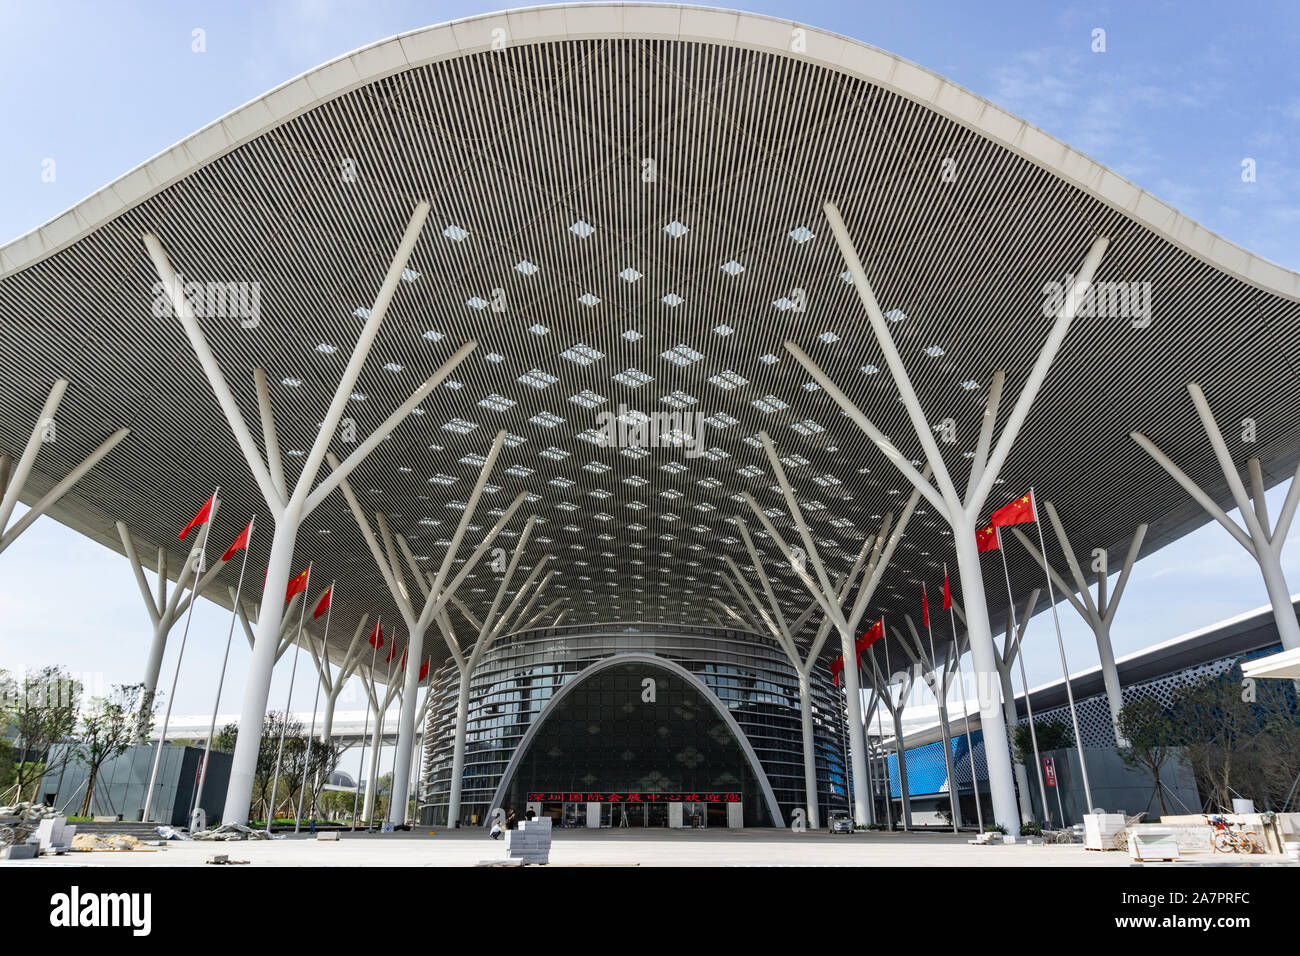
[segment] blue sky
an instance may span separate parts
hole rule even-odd
[[[978,93],[1073,145],[1232,241],[1292,269],[1300,268],[1300,8],[1295,2],[1090,4],[926,2],[751,2],[744,7],[839,32],[904,56]],[[197,2],[37,3],[0,0],[0,244],[27,232],[153,155],[248,100],[326,60],[392,34],[494,9],[486,3]],[[151,632],[125,559],[43,518],[0,558],[0,669],[63,663],[101,692],[110,684],[137,680]],[[1212,524],[1139,563],[1112,634],[1120,656],[1267,602],[1259,571],[1227,533]],[[209,710],[229,616],[206,602],[198,605],[175,704],[179,715]],[[1031,623],[1026,654],[1031,684],[1060,677],[1049,614]],[[1093,639],[1068,604],[1060,613],[1074,671],[1097,663]],[[241,688],[249,649],[237,632],[227,688]],[[283,708],[290,670],[287,656],[276,674],[271,706]],[[1293,590],[1300,590],[1300,550],[1292,546],[1285,565]],[[301,668],[295,710],[310,702],[311,688]],[[1256,160],[1257,182],[1241,182],[1244,158]],[[179,627],[164,663],[164,686],[170,681]],[[1106,52],[1090,51],[1095,28],[1106,30]],[[193,29],[205,30],[206,52],[191,51]],[[361,708],[361,693],[353,688],[339,708]],[[56,181],[42,182],[42,162],[55,160]],[[237,710],[237,691],[228,690],[222,711]],[[1270,494],[1270,511],[1276,515],[1284,487]]]

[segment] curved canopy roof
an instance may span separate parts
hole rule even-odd
[[[203,328],[249,423],[258,419],[252,369],[267,368],[289,483],[314,435],[413,207],[426,198],[433,209],[348,408],[364,436],[467,340],[480,345],[351,476],[364,508],[381,511],[434,568],[496,431],[510,432],[477,527],[524,489],[533,496],[510,527],[539,516],[524,573],[543,552],[555,556],[568,622],[705,621],[725,555],[750,564],[730,522],[748,491],[795,537],[756,433],[770,432],[832,572],[844,569],[911,488],[781,346],[792,339],[912,458],[923,458],[821,210],[828,199],[841,209],[927,414],[956,423],[947,465],[960,485],[996,368],[1016,395],[1046,336],[1042,287],[1078,267],[1095,236],[1111,239],[1097,279],[1151,283],[1155,319],[1141,330],[1125,319],[1076,319],[990,501],[992,508],[1034,486],[1057,506],[1078,551],[1125,546],[1136,523],[1149,521],[1148,552],[1204,519],[1196,505],[1127,435],[1137,427],[1151,436],[1221,503],[1229,500],[1184,387],[1199,381],[1221,422],[1257,421],[1259,441],[1239,449],[1263,459],[1269,485],[1295,467],[1300,401],[1290,358],[1299,340],[1300,278],[1219,238],[1060,142],[917,66],[850,39],[751,14],[671,6],[584,5],[516,11],[424,29],[363,48],[275,89],[126,175],[39,230],[0,248],[0,450],[20,449],[54,378],[69,377],[58,440],[42,450],[27,498],[49,487],[116,426],[133,431],[52,513],[60,520],[121,551],[112,522],[123,519],[140,541],[167,545],[216,483],[224,487],[220,538],[266,507],[178,322],[151,314],[156,276],[140,236],[154,232],[187,279],[259,283],[261,320],[203,319]],[[340,580],[335,637],[345,641],[361,612],[399,618],[342,496],[336,492],[310,517],[299,538],[297,564],[314,560],[316,581]],[[921,503],[870,610],[916,613],[921,580],[937,590],[952,553],[949,529]],[[599,412],[689,411],[701,415],[706,451],[602,448],[588,440]],[[810,597],[763,535],[757,542],[785,602],[802,611]],[[457,595],[478,614],[491,602],[497,575],[480,566]],[[1013,576],[1035,587],[1025,554],[1012,545]],[[253,549],[252,567],[266,565],[269,534]],[[995,620],[1006,596],[989,575]]]

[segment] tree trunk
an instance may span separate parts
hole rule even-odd
[[[96,782],[98,768],[97,764],[91,763],[89,770],[86,785],[86,789],[81,810],[79,815],[85,817],[90,815],[90,809],[94,787]]]

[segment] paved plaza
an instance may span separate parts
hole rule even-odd
[[[1123,867],[1131,865],[1127,853],[1086,851],[1082,846],[971,846],[969,834],[872,832],[848,835],[751,829],[742,831],[613,831],[555,830],[550,866],[898,866]],[[421,828],[409,833],[341,835],[339,842],[316,841],[315,837],[290,835],[281,840],[227,843],[173,842],[154,851],[74,853],[11,866],[200,866],[219,853],[255,866],[469,866],[506,857],[504,842],[491,840],[482,830],[447,831]],[[1206,853],[1185,855],[1184,863],[1217,865],[1286,864],[1279,856],[1227,857]]]

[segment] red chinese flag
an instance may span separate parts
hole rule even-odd
[[[333,585],[331,585],[322,595],[313,613],[313,619],[317,619],[327,612],[331,606]]]
[[[391,640],[388,653],[384,661],[386,663],[390,663],[396,655],[396,644],[395,640]]]
[[[426,658],[422,664],[419,672],[418,681],[422,682],[427,678],[430,666],[430,659]]]
[[[374,648],[377,649],[383,646],[384,640],[380,623],[377,622],[368,639],[368,643]]]
[[[209,520],[211,514],[215,493],[200,509],[194,517],[184,528],[179,534],[180,540],[184,540],[191,531]]]
[[[220,560],[224,563],[228,561],[240,550],[248,547],[253,522],[251,520],[249,524],[223,554]]]
[[[924,626],[929,629],[930,623],[928,609],[928,601],[925,586],[923,582],[922,589],[921,612]]]
[[[305,591],[308,583],[309,567],[290,580],[287,587],[285,601],[288,602],[297,594]]]
[[[1038,521],[1037,520],[1032,494],[1026,495],[994,511],[991,517],[991,526],[998,527]]]
[[[833,661],[830,667],[834,685],[838,688],[840,681],[840,673],[844,667],[844,661],[842,655]]]
[[[855,652],[859,656],[884,635],[883,624],[883,619],[878,621],[863,635],[855,641]]]
[[[995,526],[989,526],[989,527],[977,530],[975,533],[978,552],[982,553],[1000,549],[1000,542]]]
[[[950,609],[952,606],[952,599],[949,586],[949,581],[946,569],[945,574],[943,592],[943,609]]]

